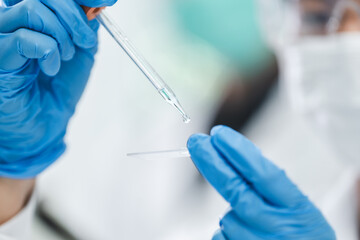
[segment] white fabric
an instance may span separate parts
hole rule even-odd
[[[324,37],[307,37],[285,48],[279,52],[283,58],[282,65],[282,72],[285,79],[289,95],[295,104],[296,109],[302,111],[316,130],[337,152],[341,158],[352,163],[359,167],[360,165],[360,92],[360,71],[359,67],[360,63],[360,33],[343,33]]]
[[[31,228],[32,220],[34,216],[34,212],[36,203],[36,195],[35,191],[34,191],[29,201],[25,207],[15,216],[7,222],[4,224],[0,226],[0,240],[28,240],[30,237]]]
[[[335,183],[330,191],[325,195],[323,200],[320,204],[321,209],[330,224],[336,232],[337,239],[342,240],[358,240],[358,222],[357,218],[358,210],[358,186],[359,172],[353,167],[349,166],[346,170],[339,172],[340,176],[339,180]]]

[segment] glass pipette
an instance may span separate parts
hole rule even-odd
[[[109,16],[104,9],[96,17],[99,22],[109,33],[118,44],[126,53],[138,67],[143,73],[163,98],[168,103],[174,107],[179,111],[182,116],[184,122],[187,123],[191,120],[182,107],[173,91],[171,89],[154,69],[136,49],[131,43],[121,30]]]
[[[183,148],[175,150],[157,151],[148,152],[128,153],[127,156],[130,157],[134,157],[146,160],[150,160],[155,159],[153,160],[165,159],[184,158],[189,158],[190,156],[190,154],[187,148]]]

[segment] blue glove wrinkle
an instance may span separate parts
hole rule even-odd
[[[4,71],[0,69],[0,91],[2,94],[0,95],[0,99],[4,99],[14,97],[12,96],[21,90],[22,90],[26,87],[24,86],[29,86],[38,75],[39,73],[39,69],[36,65],[34,60],[28,60],[24,65],[12,72]]]
[[[17,97],[15,98],[12,96],[6,98],[6,101],[1,101],[2,105],[1,112],[2,115],[6,116],[1,123],[10,127],[10,126],[14,125],[18,126],[20,124],[24,122],[28,122],[34,119],[42,108],[39,105],[40,100],[38,95],[36,93],[37,89],[36,88],[36,84],[31,83],[31,87],[29,83],[28,88],[24,88],[22,92],[18,92],[17,94],[12,94]],[[10,131],[10,128],[7,128],[6,131]],[[31,114],[28,113],[31,112]]]
[[[20,27],[26,27],[28,28],[36,31],[45,33],[45,24],[42,18],[45,13],[49,18],[49,16],[46,12],[46,7],[36,0],[27,0],[20,3],[23,7],[19,11],[21,15],[22,13],[23,18],[22,21],[17,21],[12,24],[16,25],[8,28],[18,29]],[[46,19],[51,22],[54,19]],[[2,31],[7,31],[4,29],[2,29]],[[20,9],[18,8],[11,8],[14,9]]]
[[[69,60],[73,55],[75,50],[72,42],[69,35],[66,30],[62,25],[53,12],[37,0],[26,0],[13,7],[5,9],[1,9],[0,20],[8,24],[0,24],[0,31],[3,32],[10,33],[22,28],[27,28],[35,31],[40,32],[52,37],[58,43],[61,54],[62,60]],[[15,21],[9,21],[15,16],[22,16]]]
[[[81,7],[72,0],[65,0],[61,1],[51,0],[41,0],[44,4],[54,11],[64,25],[67,26],[68,31],[69,31],[76,46],[83,48],[90,48],[94,47],[97,43],[97,37],[94,31],[89,27],[88,22],[89,22],[84,11],[83,11]]]
[[[288,224],[281,226],[284,231],[279,231],[278,236],[284,239],[298,239],[302,236],[307,236],[307,239],[336,239],[335,234],[333,230],[328,224],[324,218],[319,210],[309,201],[304,203],[300,206],[293,208],[287,209],[287,213],[282,216],[288,219]],[[310,221],[313,224],[309,224]]]
[[[269,235],[265,238],[259,235],[256,230],[253,229],[253,227],[249,226],[240,219],[239,219],[237,215],[234,211],[230,211],[221,219],[221,223],[220,223],[222,230],[223,234],[225,235],[227,239],[232,240],[238,239],[255,240],[271,239]]]
[[[296,205],[301,203],[305,198],[295,185],[289,181],[284,172],[277,167],[271,162],[264,157],[262,155],[261,151],[242,135],[235,131],[225,126],[221,126],[219,127],[215,127],[212,131],[212,142],[216,149],[223,154],[230,165],[234,167],[239,174],[243,176],[265,200],[274,205],[287,207]]]
[[[91,29],[97,34],[97,33],[99,29],[100,25],[97,19],[94,19],[90,21],[89,22],[88,24]]]
[[[61,141],[42,152],[37,155],[32,156],[28,158],[23,159],[15,163],[11,163],[7,164],[7,163],[0,160],[0,175],[1,177],[17,179],[23,179],[32,178],[37,175],[49,166],[59,158],[64,152],[66,147],[64,143]]]
[[[61,1],[51,0],[41,0],[42,3],[55,12],[63,26],[67,26],[65,27],[72,37],[74,44],[82,48],[90,48],[94,47],[97,43],[97,37],[93,30],[88,26],[88,21],[86,16],[84,12],[81,7],[72,0],[65,0]]]
[[[75,47],[71,40],[70,35],[60,22],[52,12],[50,14],[50,10],[41,5],[38,10],[39,11],[39,15],[32,18],[34,22],[37,17],[38,19],[39,23],[34,23],[33,25],[38,27],[30,27],[30,29],[34,29],[40,32],[47,33],[57,41],[61,54],[61,59],[65,61],[70,60],[74,56],[75,52]],[[33,15],[29,13],[28,16]],[[29,19],[29,26],[31,22]],[[40,9],[44,11],[40,12]],[[46,22],[43,20],[46,19]],[[39,28],[39,30],[35,29]]]
[[[268,232],[263,230],[263,225],[269,224],[263,221],[260,215],[258,219],[258,226],[251,226],[247,224],[240,219],[235,211],[229,211],[224,217],[221,221],[222,226],[222,230],[227,237],[231,240],[236,239],[247,239],[251,240],[264,239],[285,240],[290,239],[330,239],[332,231],[330,228],[328,232],[324,231],[324,227],[329,228],[323,225],[323,220],[320,225],[316,224],[308,226],[308,218],[304,225],[302,224],[296,223],[296,218],[299,216],[293,215],[288,213],[289,216],[278,216],[278,220],[274,214],[272,217],[273,224],[275,227],[274,229],[268,228]],[[279,225],[279,221],[285,220],[280,217],[288,217],[289,222],[283,221],[283,223]],[[325,233],[325,235],[319,234],[317,232],[319,228],[321,233]],[[309,226],[312,229],[308,229]]]
[[[50,87],[49,92],[53,93],[53,98],[60,102],[59,108],[63,107],[68,114],[72,115],[79,100],[82,94],[87,83],[87,81],[90,75],[90,71],[93,66],[94,62],[94,54],[96,53],[97,47],[93,48],[85,51],[85,50],[77,48],[77,52],[72,60],[67,62],[63,62],[61,69],[61,71],[57,77],[57,78],[50,82]],[[74,68],[75,65],[79,70],[72,73],[74,79],[77,79],[77,81],[73,81],[64,74]],[[67,86],[73,86],[70,88]],[[81,59],[81,61],[78,60]]]

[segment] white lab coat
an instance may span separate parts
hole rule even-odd
[[[0,226],[0,240],[29,240],[31,235],[31,230],[32,220],[34,216],[35,205],[36,201],[36,195],[37,194],[33,193],[29,201],[25,207],[14,217],[10,220],[4,224]]]
[[[336,232],[337,236],[339,240],[357,240],[356,207],[355,195],[356,193],[356,180],[357,178],[354,171],[349,170],[343,173],[338,183],[328,195],[327,198],[329,201],[323,204],[322,209],[328,220]],[[7,222],[0,226],[0,240],[27,240],[31,239],[31,230],[36,202],[36,193],[34,193],[24,209],[21,210],[17,215]]]

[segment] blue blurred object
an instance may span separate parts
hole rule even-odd
[[[226,240],[225,236],[223,234],[220,229],[216,231],[212,239],[213,240]]]
[[[280,169],[262,155],[259,149],[243,136],[230,128],[222,126],[216,126],[211,132],[211,136],[201,134],[192,136],[189,140],[188,147],[192,158],[201,173],[210,183],[230,204],[231,208],[220,221],[221,232],[217,232],[213,239],[226,239],[230,240],[243,239],[251,240],[270,239],[306,239],[329,240],[336,239],[334,232],[321,213],[301,192],[287,177],[284,171]]]
[[[258,23],[255,4],[253,0],[215,0],[211,1],[201,0],[174,0],[175,10],[185,28],[209,43],[230,59],[244,74],[254,74],[259,69],[259,65],[263,65],[270,61],[271,55],[261,35]]]
[[[65,150],[64,137],[69,119],[73,114],[89,77],[97,47],[97,35],[98,23],[93,21],[89,23],[80,6],[72,0],[54,1],[47,1],[27,0],[21,1],[7,0],[6,5],[0,8],[0,44],[2,48],[0,55],[0,177],[5,177],[22,179],[35,177],[59,157]],[[103,5],[114,2],[103,0]]]

